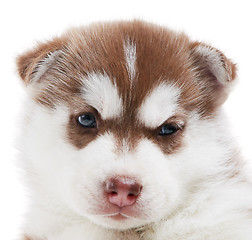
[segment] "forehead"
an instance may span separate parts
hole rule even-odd
[[[101,116],[103,120],[122,118],[124,114],[132,116],[132,112],[136,113],[135,120],[141,123],[150,128],[156,128],[177,112],[178,112],[178,106],[180,95],[180,89],[177,87],[171,84],[163,82],[154,88],[153,88],[151,92],[147,93],[140,105],[134,108],[132,104],[127,109],[127,103],[125,106],[123,103],[123,96],[120,95],[116,84],[113,84],[111,79],[105,74],[97,73],[93,73],[83,80],[82,96],[85,102],[90,106],[97,110]],[[132,72],[129,72],[132,78]],[[132,92],[134,90],[129,90]]]
[[[40,94],[40,102],[52,103],[65,101],[72,106],[79,107],[88,105],[96,109],[101,115],[103,119],[108,119],[120,117],[124,114],[137,116],[140,120],[144,118],[149,118],[148,112],[152,111],[155,115],[159,110],[161,106],[165,106],[166,112],[172,114],[179,100],[180,104],[188,102],[183,100],[187,92],[188,79],[192,78],[191,66],[189,52],[189,41],[187,37],[182,34],[178,34],[165,29],[160,28],[136,22],[130,25],[124,24],[100,26],[96,26],[89,29],[77,29],[73,30],[66,35],[64,48],[57,53],[57,58],[55,58],[54,67],[48,72],[56,81],[51,81],[47,89],[50,94]],[[160,119],[155,121],[157,124],[166,119]],[[145,122],[150,127],[151,123]]]

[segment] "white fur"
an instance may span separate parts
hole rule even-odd
[[[139,110],[138,115],[138,117],[139,121],[145,124],[145,126],[152,128],[156,128],[160,126],[162,124],[169,118],[173,116],[178,108],[178,102],[180,94],[180,90],[176,87],[168,84],[162,83],[154,89],[151,93],[147,95]]]
[[[104,120],[107,119],[119,117],[122,113],[123,110],[122,101],[117,90],[115,82],[113,84],[111,79],[109,78],[107,74],[96,73],[92,73],[87,76],[83,81],[83,98],[85,99],[86,103],[95,108],[101,115]]]
[[[68,109],[60,105],[56,110],[50,111],[33,103],[28,106],[28,121],[21,139],[23,154],[23,167],[26,171],[31,194],[31,202],[26,224],[24,228],[26,233],[34,239],[59,240],[81,240],[85,239],[94,240],[102,239],[111,240],[137,240],[141,239],[150,240],[170,239],[175,240],[212,240],[214,235],[214,240],[250,240],[252,235],[251,218],[245,209],[251,209],[252,197],[249,184],[236,178],[228,178],[228,173],[236,166],[226,164],[227,159],[232,159],[234,146],[229,141],[230,137],[223,127],[226,122],[221,114],[214,120],[201,120],[197,114],[192,113],[186,128],[184,143],[185,147],[175,154],[167,155],[163,154],[159,147],[145,138],[139,143],[134,152],[129,152],[127,148],[119,153],[115,152],[115,140],[113,134],[109,132],[99,137],[82,150],[78,150],[65,140],[65,126],[68,120]],[[97,212],[100,202],[104,201],[102,191],[102,182],[115,174],[121,174],[131,176],[138,179],[144,187],[138,202],[139,218],[130,218],[123,222],[116,222]]]
[[[128,39],[128,40],[124,42],[124,49],[126,64],[127,69],[130,81],[132,82],[135,79],[136,75],[136,59],[137,61],[136,52],[136,45]]]

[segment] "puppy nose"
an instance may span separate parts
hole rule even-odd
[[[142,188],[142,186],[134,180],[129,178],[114,178],[107,180],[105,183],[105,192],[107,193],[109,202],[117,206],[123,208],[121,207],[129,206],[133,205],[136,201],[141,192]]]

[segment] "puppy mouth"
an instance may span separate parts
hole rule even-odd
[[[119,212],[117,213],[106,215],[103,216],[116,221],[121,221],[132,218],[134,217],[131,217],[122,213]]]
[[[137,219],[137,218],[126,214],[120,211],[117,212],[109,214],[97,214],[97,216],[99,216],[110,219],[117,221],[121,221],[129,219]]]
[[[89,214],[99,217],[110,219],[118,221],[127,220],[144,220],[146,216],[143,213],[142,209],[139,209],[139,206],[136,204],[132,206],[127,206],[121,207],[110,204],[105,204],[103,205],[96,205],[89,209]]]

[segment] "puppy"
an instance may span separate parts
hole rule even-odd
[[[201,42],[193,42],[186,35],[174,32],[162,27],[138,21],[91,25],[92,27],[73,29],[62,36],[41,44],[19,57],[17,61],[19,74],[24,83],[28,98],[25,107],[25,117],[23,132],[20,137],[21,159],[26,181],[30,191],[30,203],[23,229],[24,239],[28,240],[169,240],[252,240],[252,186],[246,178],[244,169],[245,164],[227,128],[227,122],[221,108],[233,86],[236,76],[236,66],[218,50]]]

